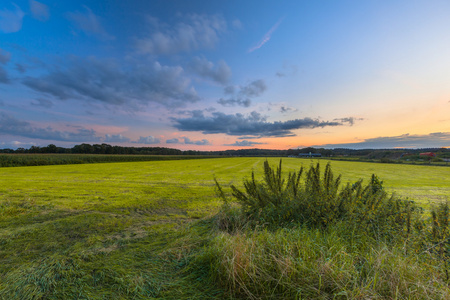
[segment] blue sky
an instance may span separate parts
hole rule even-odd
[[[55,145],[67,147],[82,143],[103,143],[128,146],[159,146],[183,149],[214,150],[252,147],[282,149],[312,146],[362,148],[405,148],[450,147],[450,17],[450,4],[446,1],[135,1],[63,1],[5,0],[0,5],[0,148]]]

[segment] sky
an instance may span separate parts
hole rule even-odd
[[[143,147],[162,147],[208,151],[249,148],[286,149],[310,147],[341,148],[413,148],[450,147],[450,1],[380,0],[354,1],[295,0],[291,1],[239,0],[178,1],[174,0],[64,0],[1,0],[0,5],[0,149],[52,145],[67,147],[83,143]]]

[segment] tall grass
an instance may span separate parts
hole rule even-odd
[[[366,185],[361,180],[341,187],[340,176],[335,177],[329,164],[321,176],[319,165],[282,176],[281,164],[274,170],[266,161],[262,180],[257,180],[253,172],[251,179],[243,181],[244,191],[231,184],[231,199],[216,180],[216,185],[224,204],[222,210],[216,217],[218,233],[203,253],[197,257],[196,264],[212,266],[209,279],[223,287],[232,298],[265,299],[450,299],[450,293],[447,267],[449,255],[447,251],[449,244],[449,208],[446,203],[432,209],[431,218],[424,215],[424,211],[412,201],[404,200],[388,194],[383,187],[383,182],[374,174]]]
[[[389,195],[387,187],[424,188],[419,194],[424,199],[436,192],[440,193],[437,201],[447,198],[446,173],[440,168],[401,166],[333,162],[333,168],[341,168],[344,175],[335,192],[338,177],[321,167],[318,176],[305,167],[297,182],[300,159],[283,160],[283,167],[296,171],[288,190],[289,175],[276,167],[264,167],[262,158],[227,158],[227,159],[34,167],[0,169],[0,299],[281,299],[448,299],[448,207],[444,202],[423,212],[416,204]],[[378,196],[386,192],[381,208],[392,199],[393,205],[400,200],[400,211],[412,213],[393,216],[389,227],[378,226],[377,214],[363,217],[370,201],[345,206],[330,218],[325,213],[339,206],[335,204],[302,211],[308,201],[323,201],[317,196],[304,194],[306,190],[319,191],[333,200],[347,187],[347,178],[357,179],[370,168],[381,176],[385,183],[375,176],[359,185],[348,184],[353,198],[370,185],[366,193]],[[240,179],[253,168],[258,195],[272,195],[274,201],[257,209],[237,201],[228,187],[219,185],[226,200],[225,205],[214,194],[213,174],[222,182],[233,183],[246,197],[250,197]],[[273,193],[265,190],[265,176],[277,181],[272,186]],[[318,177],[321,183],[307,187],[304,182]],[[288,195],[295,188],[297,197],[282,198],[280,194]],[[309,221],[307,216],[313,216],[317,221]],[[372,227],[360,223],[361,218]],[[276,164],[278,159],[268,159]]]
[[[199,155],[126,155],[94,154],[0,154],[0,167],[36,166],[51,165],[77,164],[98,163],[121,162],[159,161],[170,160],[198,159],[203,158],[212,158],[215,156]]]

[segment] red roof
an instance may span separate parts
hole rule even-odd
[[[421,156],[425,156],[436,157],[436,154],[432,152],[426,152],[424,153],[420,153]]]

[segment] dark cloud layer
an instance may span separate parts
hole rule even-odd
[[[315,147],[338,148],[363,149],[378,148],[378,149],[385,148],[423,148],[446,147],[450,147],[450,132],[437,132],[435,133],[431,133],[427,135],[414,135],[406,134],[398,136],[388,137],[380,137],[369,139],[367,139],[362,142],[355,143],[337,144],[333,144],[319,145]]]
[[[229,115],[219,112],[213,112],[211,116],[205,116],[202,111],[192,111],[192,117],[180,119],[173,119],[176,128],[181,131],[200,131],[206,134],[212,134],[223,133],[228,135],[237,136],[245,135],[248,136],[257,136],[262,137],[267,136],[276,137],[295,136],[292,130],[309,128],[309,129],[328,126],[339,126],[344,124],[340,122],[321,121],[317,119],[305,118],[285,121],[271,122],[267,122],[265,117],[254,111],[249,115],[245,116],[239,113]]]
[[[82,128],[78,128],[75,132],[61,131],[56,130],[50,127],[42,128],[35,128],[28,122],[19,120],[2,112],[0,114],[0,134],[14,135],[23,137],[47,140],[81,142],[97,142],[101,139],[97,137],[95,132],[96,131]]]
[[[71,57],[65,66],[50,69],[46,75],[39,77],[26,77],[22,83],[35,90],[62,100],[71,99],[82,99],[88,101],[96,101],[116,105],[134,105],[132,102],[144,104],[154,102],[167,106],[179,106],[186,102],[194,102],[200,99],[195,90],[191,85],[189,80],[183,73],[183,68],[177,66],[173,67],[162,65],[158,62],[153,62],[146,65],[136,65],[120,66],[117,62],[110,60],[102,60],[94,58],[83,58]]]

